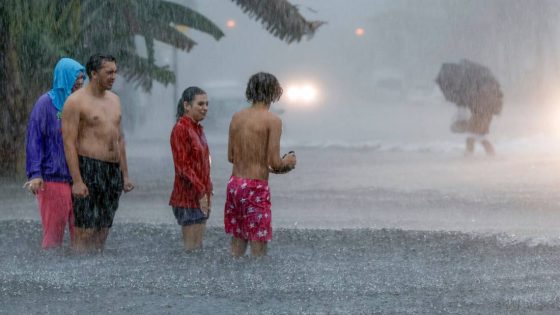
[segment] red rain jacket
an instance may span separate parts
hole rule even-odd
[[[170,199],[169,204],[174,207],[189,208],[200,208],[199,201],[204,195],[212,193],[212,184],[210,176],[210,154],[206,138],[204,134],[203,127],[187,116],[183,116],[175,125],[172,131],[170,139],[175,171],[175,177],[173,190]]]

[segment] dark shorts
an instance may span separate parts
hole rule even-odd
[[[98,229],[105,228],[111,228],[114,216],[119,204],[119,199],[123,189],[123,182],[122,173],[118,163],[107,162],[85,157],[79,156],[79,167],[82,178],[89,191],[89,195],[84,198],[73,198],[73,206],[75,221],[75,226],[81,228],[94,228]]]
[[[178,224],[182,226],[197,224],[201,224],[207,222],[208,216],[203,213],[201,209],[197,208],[185,208],[173,207],[173,212]]]

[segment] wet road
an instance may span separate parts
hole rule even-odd
[[[3,243],[0,249],[0,313],[10,314],[137,313],[180,314],[189,313],[212,314],[430,314],[550,314],[560,312],[560,247],[516,241],[504,236],[480,235],[445,232],[419,232],[396,230],[277,230],[269,258],[232,260],[228,253],[228,239],[219,228],[209,229],[203,252],[185,253],[180,248],[179,230],[173,226],[136,224],[116,225],[103,254],[91,256],[75,256],[64,249],[52,252],[40,252],[39,247],[40,226],[36,222],[18,221],[1,221],[0,236]]]

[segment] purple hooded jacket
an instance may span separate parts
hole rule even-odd
[[[30,115],[27,131],[26,156],[26,173],[29,180],[36,178],[41,178],[45,181],[56,182],[64,182],[71,183],[72,181],[66,161],[65,156],[61,128],[61,115],[63,104],[66,99],[70,94],[75,81],[80,72],[85,74],[84,68],[77,62],[69,58],[62,58],[57,64],[54,73],[53,89],[41,96],[37,101]]]
[[[36,103],[29,119],[27,134],[26,159],[26,171],[28,179],[41,178],[45,181],[58,182],[66,182],[70,183],[71,179],[65,158],[61,128],[61,121],[58,117],[58,112],[48,94],[43,94]]]

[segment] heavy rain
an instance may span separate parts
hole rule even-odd
[[[560,64],[559,59],[560,5],[557,1],[503,0],[291,0],[61,1],[7,0],[0,3],[0,93],[3,98],[0,115],[0,314],[74,314],[78,313],[161,314],[553,314],[560,312],[560,215],[558,197],[560,165]],[[266,182],[271,189],[255,193],[273,204],[258,215],[272,215],[271,224],[252,234],[253,220],[246,226],[232,225],[230,213],[239,189],[251,184],[251,195]],[[277,117],[282,121],[279,153],[266,146],[271,140],[246,131],[264,121],[254,117]],[[260,71],[274,75],[284,91],[276,103],[276,89],[245,89]],[[265,159],[265,176],[258,167],[244,169],[243,158],[254,161],[272,151],[279,157]],[[52,232],[52,213],[63,213],[63,230]],[[183,145],[196,137],[189,154],[181,155]],[[181,185],[185,168],[195,175]],[[236,174],[248,174],[235,188]],[[256,112],[272,99],[270,110]],[[295,169],[290,159],[292,150],[297,158]]]

